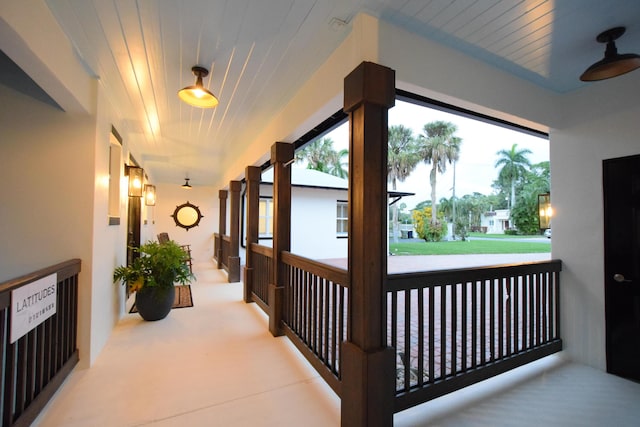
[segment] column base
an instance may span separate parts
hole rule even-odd
[[[352,342],[343,342],[341,347],[342,355],[342,366],[341,427],[361,427],[392,426],[395,391],[395,350],[389,347],[366,352]]]

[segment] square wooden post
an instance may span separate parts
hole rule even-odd
[[[269,329],[273,336],[283,335],[281,324],[284,301],[284,266],[281,261],[281,252],[290,250],[291,244],[290,240],[291,206],[291,170],[289,166],[294,157],[294,147],[292,143],[276,142],[271,148],[271,163],[274,169],[273,190],[273,259],[272,276],[268,291],[269,317]]]
[[[349,249],[348,269],[350,278],[348,332],[347,341],[342,344],[342,399],[341,423],[343,427],[393,426],[393,402],[395,390],[395,351],[386,344],[386,297],[384,286],[387,279],[387,169],[388,143],[388,109],[395,104],[395,71],[386,67],[368,62],[363,62],[344,79],[344,111],[349,114],[350,132],[349,159]]]
[[[239,237],[240,231],[240,195],[242,184],[240,181],[230,181],[230,250],[228,262],[228,282],[240,282],[240,277]]]
[[[261,167],[252,166],[248,166],[245,171],[246,189],[246,198],[247,202],[246,207],[246,253],[245,258],[244,281],[243,298],[246,303],[253,302],[252,294],[253,290],[253,256],[251,250],[251,243],[258,243],[259,233],[259,212],[261,171]]]
[[[218,253],[216,254],[217,260],[217,268],[222,270],[223,266],[222,254],[223,237],[226,233],[226,215],[228,191],[226,190],[219,190],[219,223],[220,245],[218,249]]]

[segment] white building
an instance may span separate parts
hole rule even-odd
[[[491,234],[504,234],[504,231],[510,227],[510,221],[509,223],[510,213],[510,209],[499,209],[497,210],[489,211],[481,214],[481,224],[480,224],[482,228],[486,227],[486,233]]]

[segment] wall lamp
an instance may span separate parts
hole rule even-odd
[[[148,206],[155,206],[156,202],[156,189],[155,185],[147,184],[144,187],[145,201],[145,205]]]
[[[604,58],[590,66],[580,77],[580,81],[597,81],[619,76],[634,70],[640,67],[640,56],[636,54],[618,54],[615,41],[626,32],[626,27],[616,27],[603,32],[597,36],[596,40],[601,43],[606,43],[606,48]]]
[[[196,81],[195,85],[185,87],[178,92],[179,99],[192,106],[202,108],[213,108],[218,105],[218,99],[208,90],[204,87],[202,79],[210,73],[206,68],[199,66],[195,66],[191,68],[193,73],[196,77]]]
[[[538,197],[539,229],[546,229],[550,228],[550,224],[553,211],[551,205],[550,197],[550,193],[543,194],[539,194]]]
[[[143,189],[144,171],[141,167],[128,165],[125,165],[125,174],[129,177],[128,188],[128,193],[129,197],[143,197]]]

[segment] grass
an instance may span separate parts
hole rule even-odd
[[[515,253],[550,253],[552,246],[548,243],[524,242],[511,241],[489,240],[476,240],[473,241],[424,242],[424,241],[396,243],[390,243],[390,252],[395,255],[446,255],[469,254],[492,254]]]
[[[469,237],[489,238],[494,239],[521,239],[540,238],[545,236],[539,235],[517,235],[495,234],[489,234],[478,232],[469,232]]]

